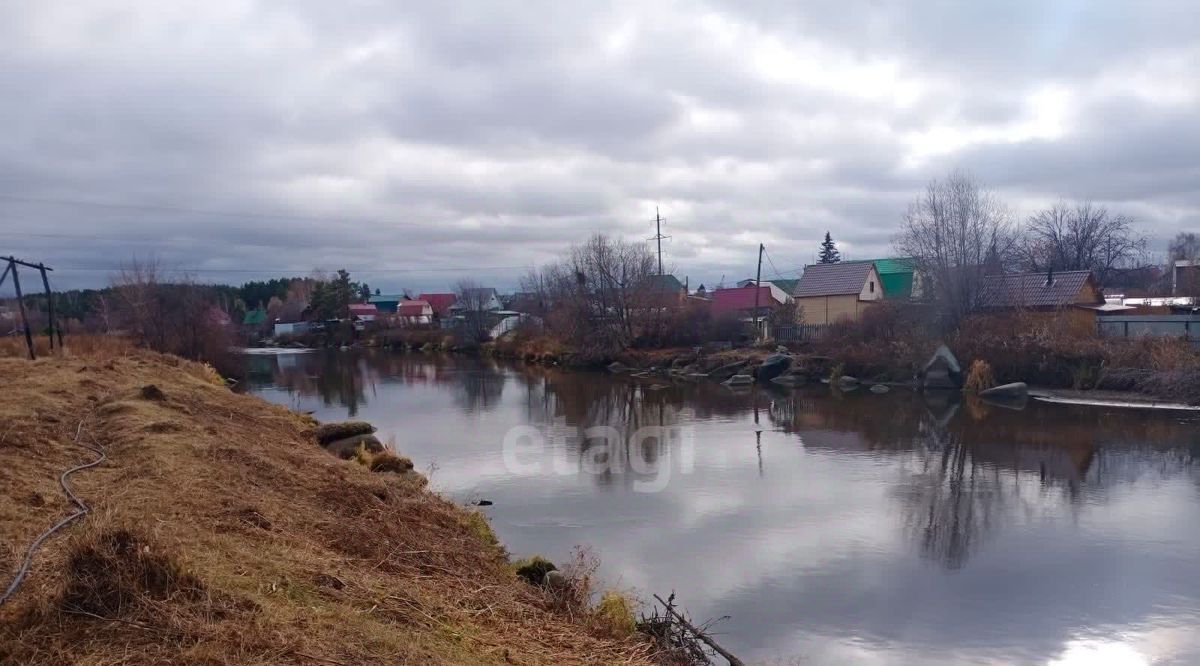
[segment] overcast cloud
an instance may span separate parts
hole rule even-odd
[[[0,0],[0,250],[56,266],[58,286],[103,285],[111,268],[137,254],[190,270],[202,280],[226,282],[344,267],[384,290],[441,288],[466,274],[501,288],[515,288],[519,275],[597,230],[636,241],[652,236],[655,205],[664,212],[666,264],[693,284],[752,275],[758,241],[768,245],[767,276],[811,263],[821,236],[829,229],[848,258],[887,255],[905,207],[927,180],[961,167],[992,185],[1018,214],[1059,198],[1087,198],[1137,217],[1159,252],[1175,232],[1200,228],[1200,8],[1189,2],[933,2],[917,4],[851,0],[804,2],[324,2],[36,2]]]

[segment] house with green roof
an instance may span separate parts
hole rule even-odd
[[[261,327],[266,323],[267,313],[264,309],[260,308],[247,311],[244,316],[242,321],[242,325],[248,327]]]
[[[878,273],[885,300],[909,300],[920,296],[920,281],[916,268],[916,263],[913,258],[890,258],[844,261],[840,263],[873,263]]]

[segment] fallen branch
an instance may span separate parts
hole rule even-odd
[[[653,597],[666,608],[667,613],[675,618],[684,627],[718,654],[727,660],[730,666],[744,666],[744,662],[723,648],[714,640],[703,631],[693,625],[680,613],[674,609],[673,604],[669,604],[656,594]]]

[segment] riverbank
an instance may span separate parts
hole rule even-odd
[[[0,571],[11,574],[28,544],[71,510],[57,482],[60,472],[96,456],[81,444],[104,450],[108,460],[71,478],[75,493],[93,508],[91,513],[45,542],[17,594],[0,608],[0,661],[11,663],[211,663],[361,664],[368,663],[474,664],[653,663],[650,645],[636,636],[620,635],[588,612],[564,612],[546,592],[519,579],[480,515],[429,492],[418,475],[381,472],[329,455],[315,443],[313,420],[253,397],[234,394],[205,366],[149,352],[108,350],[66,358],[0,359],[7,390],[0,406]]]

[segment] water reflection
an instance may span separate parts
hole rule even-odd
[[[1031,404],[1022,409],[897,390],[887,395],[766,387],[732,391],[712,383],[677,383],[459,358],[352,351],[249,360],[247,386],[265,397],[330,419],[361,415],[391,434],[413,459],[439,462],[433,485],[453,495],[493,498],[496,529],[514,551],[562,555],[578,542],[597,545],[609,577],[656,592],[678,587],[697,616],[734,615],[725,629],[732,644],[758,657],[804,653],[815,664],[873,659],[881,663],[990,661],[1039,664],[1078,651],[1078,641],[1097,627],[1171,637],[1173,654],[1200,655],[1200,639],[1180,640],[1177,626],[1194,626],[1200,602],[1200,530],[1199,424],[1194,416]],[[528,475],[507,470],[499,448],[506,432],[521,425],[554,435],[543,455],[557,460]],[[670,481],[655,493],[639,492],[636,484],[664,476]],[[635,438],[645,426],[661,426],[678,436]],[[583,436],[597,426],[615,428],[615,439]],[[1145,639],[1136,649],[1157,655],[1164,641]],[[680,473],[687,447],[694,448],[694,472]]]

